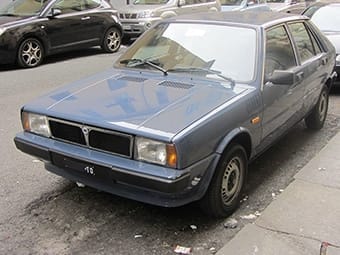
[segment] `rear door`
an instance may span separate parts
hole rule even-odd
[[[301,72],[303,75],[305,85],[304,98],[304,112],[308,111],[317,101],[324,83],[325,83],[328,75],[327,70],[327,63],[329,60],[326,54],[322,49],[315,36],[309,28],[305,22],[296,22],[288,24],[289,29],[293,38],[298,56],[301,63]]]

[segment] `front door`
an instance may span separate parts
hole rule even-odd
[[[94,34],[89,31],[91,17],[88,13],[84,0],[58,0],[51,8],[51,11],[53,8],[62,12],[59,15],[52,17],[46,22],[45,29],[47,35],[49,39],[50,49],[52,51],[57,51],[60,49],[64,49],[68,47],[72,47],[83,44],[86,44],[90,42]]]
[[[288,35],[286,25],[281,25],[276,27],[266,30],[265,55],[264,79],[263,92],[263,103],[264,107],[263,112],[263,134],[262,138],[264,141],[263,145],[269,144],[285,131],[289,126],[298,121],[302,113],[303,102],[304,84],[303,75],[301,71],[301,66],[299,66],[294,51],[293,45]],[[274,84],[268,81],[273,74],[275,70],[290,71],[297,78],[290,84]]]

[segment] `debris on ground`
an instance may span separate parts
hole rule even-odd
[[[228,219],[224,224],[224,226],[225,228],[234,229],[237,227],[238,223],[238,221],[236,219],[232,218]]]
[[[84,188],[86,186],[82,183],[78,182],[76,182],[77,186],[81,188]]]
[[[191,253],[192,249],[191,247],[186,247],[178,245],[177,245],[174,250],[175,253],[180,254],[187,255]]]
[[[40,163],[41,161],[42,160],[34,159],[31,161],[34,163]]]
[[[144,237],[143,236],[142,234],[138,234],[134,235],[134,237],[135,239],[140,238]]]
[[[271,194],[274,199],[276,196],[276,194],[274,192]]]
[[[248,200],[249,196],[246,195],[241,201],[242,202],[244,202]]]
[[[320,255],[326,255],[327,253],[327,249],[329,245],[327,242],[322,242],[320,248]]]
[[[197,230],[197,226],[195,225],[190,225],[190,228],[193,230]]]
[[[212,247],[208,250],[213,254],[215,254],[217,251],[215,247]]]
[[[258,217],[262,214],[258,211],[255,211],[254,215]]]
[[[279,189],[279,191],[281,194],[284,190],[285,189]]]
[[[254,214],[248,214],[250,215],[246,215],[240,216],[241,219],[252,220],[257,218],[258,217]]]
[[[327,169],[323,167],[319,167],[318,170],[321,171],[325,171]]]

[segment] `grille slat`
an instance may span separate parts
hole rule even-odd
[[[120,13],[119,16],[121,19],[135,19],[137,18],[137,14],[135,13]]]
[[[171,87],[181,89],[189,89],[193,87],[194,85],[186,83],[179,82],[167,81],[163,81],[158,84],[158,86],[160,86]]]
[[[51,119],[50,118],[49,123],[52,136],[54,139],[61,140],[75,144],[77,144],[102,151],[127,157],[132,158],[132,136],[125,134],[108,130],[98,128],[90,126],[86,126],[76,123],[61,120]]]
[[[121,80],[135,82],[139,82],[137,83],[143,82],[147,80],[148,79],[140,77],[128,76],[124,76],[119,78],[116,80]]]

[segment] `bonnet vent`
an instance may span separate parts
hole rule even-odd
[[[172,87],[174,88],[185,89],[189,89],[195,85],[185,83],[169,81],[163,81],[158,84],[160,86]]]
[[[116,80],[121,80],[135,82],[143,82],[148,79],[140,77],[128,76],[124,76],[119,78]]]

